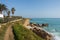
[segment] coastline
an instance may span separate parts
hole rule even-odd
[[[30,19],[26,19],[23,26],[25,26],[25,28],[26,28],[33,31],[35,33],[39,36],[42,35],[42,38],[43,38],[43,35],[45,35],[44,37],[45,37],[44,39],[46,39],[46,40],[52,40],[53,39],[53,36],[51,34],[42,28],[37,26],[35,26],[33,25],[33,27],[30,25],[30,22],[29,23]],[[36,30],[37,29],[37,30]],[[40,32],[39,31],[40,31]],[[40,34],[39,34],[40,33]],[[42,34],[41,34],[42,33]]]

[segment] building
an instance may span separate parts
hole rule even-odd
[[[0,18],[4,18],[3,14],[0,14]]]

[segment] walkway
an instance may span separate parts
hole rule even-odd
[[[14,35],[13,34],[11,24],[6,31],[4,38],[4,40],[14,40]]]

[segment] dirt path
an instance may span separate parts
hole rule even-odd
[[[14,36],[12,31],[11,25],[7,28],[6,33],[5,33],[4,40],[14,40]],[[13,22],[19,21],[23,19],[17,19],[17,20],[10,21],[11,24]],[[1,25],[6,25],[7,23],[1,24]],[[8,22],[9,23],[9,22]]]
[[[4,38],[4,40],[14,40],[14,35],[13,34],[11,25],[7,28]],[[26,19],[24,23],[25,28],[27,25],[28,23],[29,25],[29,19]],[[17,20],[18,21],[21,19]],[[12,22],[13,22],[13,21],[12,20]],[[14,22],[15,22],[15,21],[14,20]]]
[[[14,37],[11,26],[9,26],[6,31],[5,35],[4,40],[14,40]]]
[[[25,26],[26,27],[29,23],[29,19],[26,19],[23,26]]]

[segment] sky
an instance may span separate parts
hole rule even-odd
[[[0,0],[0,3],[5,3],[3,4],[7,5],[7,6],[11,11],[11,9],[13,6],[16,10],[14,15],[19,16],[21,16],[29,18],[60,18],[60,0]]]

